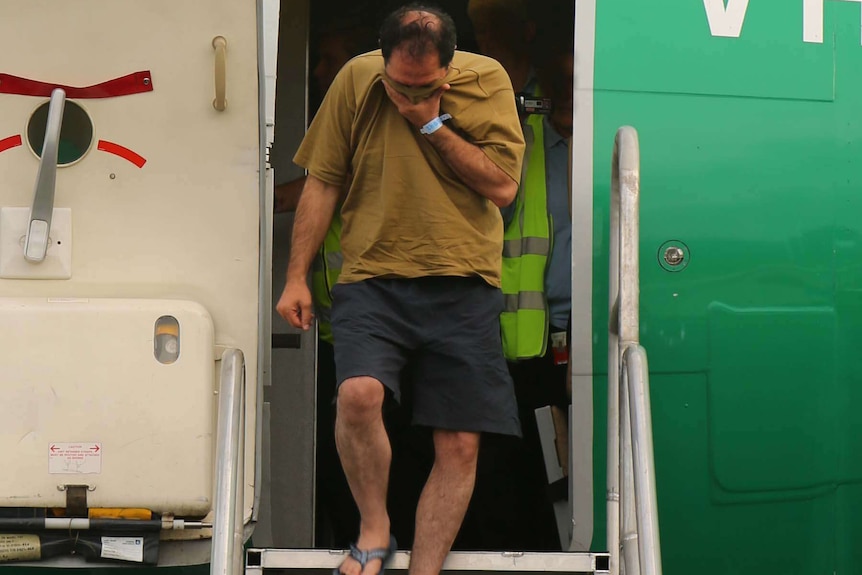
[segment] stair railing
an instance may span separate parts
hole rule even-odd
[[[215,479],[214,512],[211,558],[211,575],[242,575],[244,562],[243,544],[244,458],[245,396],[245,375],[244,356],[239,349],[229,348],[222,353],[219,388]]]
[[[661,575],[661,565],[648,376],[646,352],[639,344],[639,152],[637,131],[629,125],[617,130],[613,154],[610,222],[609,327],[608,368],[607,539],[610,556],[609,575],[619,575],[622,560],[625,575]]]

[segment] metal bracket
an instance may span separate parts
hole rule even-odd
[[[66,497],[66,517],[87,517],[88,513],[87,497],[87,493],[90,489],[88,485],[65,485]]]

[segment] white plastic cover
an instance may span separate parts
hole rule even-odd
[[[63,485],[89,485],[88,507],[142,507],[178,515],[201,516],[211,510],[214,422],[214,358],[213,325],[209,313],[197,303],[177,300],[0,298],[0,348],[4,362],[0,378],[0,451],[11,468],[0,474],[0,507],[65,507],[65,493],[57,488]],[[174,316],[180,324],[181,350],[178,361],[166,366],[154,358],[154,324],[164,315]]]

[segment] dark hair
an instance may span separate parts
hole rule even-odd
[[[448,66],[453,57],[456,44],[456,31],[454,22],[450,16],[439,8],[425,6],[420,4],[409,4],[398,9],[385,18],[380,29],[379,40],[384,62],[388,63],[390,57],[394,49],[403,47],[411,57],[418,58],[434,52],[438,54],[441,66]],[[423,12],[429,15],[405,24],[403,22],[409,13]]]

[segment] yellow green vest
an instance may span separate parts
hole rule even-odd
[[[332,288],[336,283],[341,272],[343,259],[341,251],[340,239],[342,228],[342,222],[339,210],[336,210],[329,228],[313,265],[311,288],[318,324],[319,337],[329,343],[333,343],[331,324]]]
[[[502,283],[505,305],[500,317],[504,354],[509,361],[543,356],[546,351],[548,332],[548,306],[545,291],[545,275],[552,247],[552,222],[548,212],[545,171],[545,159],[542,115],[531,115],[524,126],[525,138],[528,143],[528,156],[525,160],[526,168],[516,200],[514,212],[506,228],[504,236]]]

